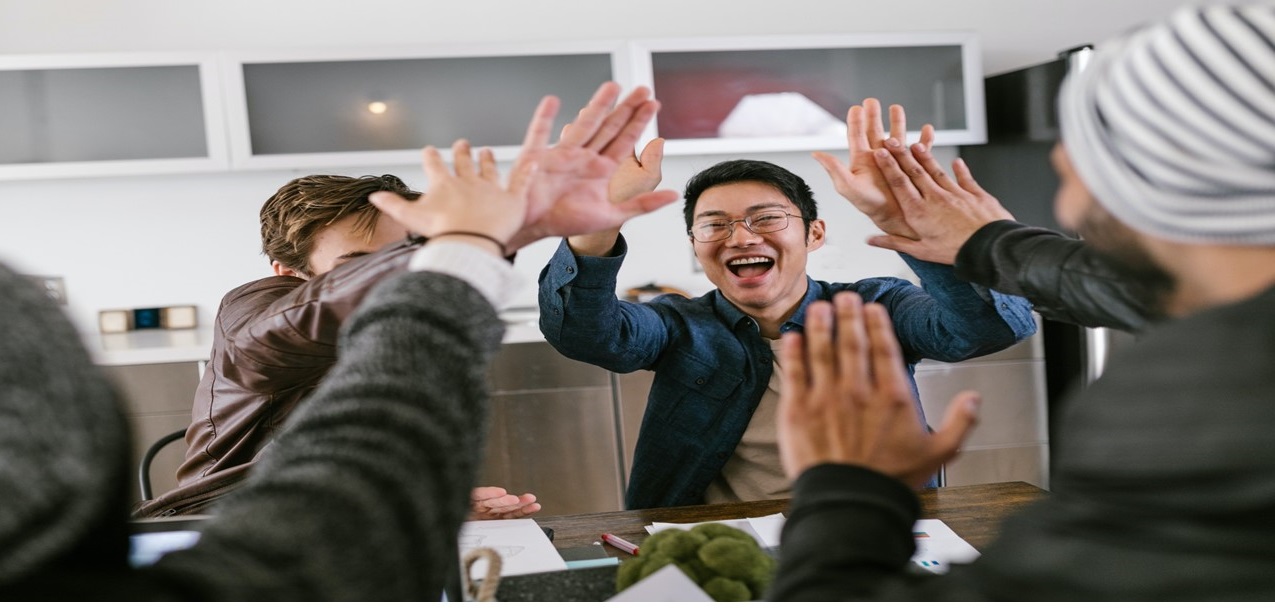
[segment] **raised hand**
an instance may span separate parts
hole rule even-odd
[[[512,519],[527,517],[541,510],[541,506],[533,494],[514,495],[499,487],[476,487],[471,490],[471,509],[469,519],[474,520]]]
[[[621,162],[608,187],[608,199],[613,202],[623,202],[653,191],[662,179],[663,139],[656,138],[647,144],[640,156],[632,152]],[[587,234],[570,236],[569,240],[571,248],[577,255],[605,256],[614,248],[621,226],[617,224],[604,230]]]
[[[647,193],[653,192],[662,180],[662,167],[663,151],[665,140],[659,137],[647,143],[640,155],[631,149],[627,156],[620,161],[618,167],[608,185],[608,199],[614,203],[621,203]]]
[[[953,458],[975,422],[978,394],[966,390],[951,401],[941,427],[933,434],[927,433],[917,413],[898,344],[885,308],[876,303],[863,305],[857,293],[841,291],[832,302],[813,302],[807,309],[804,336],[795,332],[784,334],[779,359],[784,381],[777,422],[781,463],[787,476],[793,481],[811,466],[826,463],[854,465],[872,469],[918,488],[942,465]]]
[[[638,87],[612,108],[619,96],[620,86],[609,81],[601,86],[590,101],[564,129],[558,142],[551,147],[547,145],[552,116],[546,123],[538,112],[529,129],[522,152],[515,166],[533,162],[538,168],[530,193],[525,225],[510,243],[511,250],[547,236],[569,236],[619,228],[628,219],[652,211],[678,199],[675,191],[639,192],[623,200],[609,201],[609,186],[612,178],[622,163],[633,156],[633,149],[642,132],[658,110],[660,104],[651,98],[649,88]]]
[[[837,191],[886,233],[913,239],[918,235],[909,225],[873,159],[873,152],[883,146],[886,139],[879,100],[867,97],[861,105],[852,106],[847,113],[847,140],[849,151],[849,165],[843,164],[836,156],[816,151],[813,156],[829,174]],[[890,137],[900,141],[906,141],[906,115],[901,105],[890,105]],[[927,124],[921,129],[920,144],[928,148],[933,145],[934,131],[933,126]]]
[[[476,166],[468,141],[459,140],[452,146],[454,173],[448,169],[437,149],[431,146],[423,150],[423,168],[430,186],[428,196],[413,202],[391,192],[377,192],[369,197],[370,202],[411,231],[429,237],[447,233],[466,233],[483,235],[503,245],[521,228],[527,205],[527,195],[535,165],[530,163],[514,167],[507,186],[502,186],[495,159],[490,150],[482,149]]]
[[[978,185],[966,164],[959,158],[953,161],[952,168],[955,180],[947,175],[927,147],[917,144],[909,148],[891,137],[884,149],[875,151],[873,157],[909,225],[914,231],[914,236],[906,238],[890,234],[869,237],[870,245],[907,253],[919,259],[952,265],[960,248],[981,227],[993,221],[1014,218],[997,200]]]

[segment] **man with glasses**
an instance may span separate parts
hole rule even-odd
[[[798,175],[765,161],[737,160],[720,163],[692,177],[685,188],[685,220],[696,257],[716,289],[693,300],[670,294],[640,305],[616,298],[616,278],[628,247],[618,230],[572,237],[564,240],[540,276],[540,326],[548,341],[563,354],[622,374],[644,368],[656,372],[634,455],[626,499],[628,509],[789,497],[790,486],[780,465],[774,425],[782,374],[774,373],[779,334],[803,328],[806,305],[847,290],[887,305],[904,348],[909,370],[922,358],[956,361],[1001,350],[1034,333],[1035,325],[1026,300],[993,292],[956,279],[950,267],[903,257],[921,279],[924,289],[900,278],[871,278],[852,283],[817,282],[806,275],[807,255],[823,246],[826,228],[808,185]],[[658,183],[659,143],[638,162],[648,178]],[[626,193],[611,193],[620,201]]]

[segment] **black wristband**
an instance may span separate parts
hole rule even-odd
[[[477,232],[463,231],[448,231],[426,237],[430,240],[445,236],[470,236],[484,239],[489,241],[497,246],[501,256],[505,257],[505,245],[493,236]]]

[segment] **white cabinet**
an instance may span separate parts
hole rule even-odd
[[[0,161],[0,179],[19,179],[189,172],[220,170],[229,167],[219,83],[213,54],[150,54],[27,56],[0,56]]]
[[[937,145],[984,143],[986,139],[981,67],[976,37],[970,33],[919,33],[729,38],[701,38],[636,41],[631,44],[632,71],[638,83],[651,86],[662,107],[652,134],[666,138],[668,154],[685,154],[842,149],[846,147],[844,122],[847,109],[867,97],[877,97],[884,106],[897,103],[906,107],[913,139],[924,123],[935,124]]]
[[[584,105],[601,82],[625,79],[617,70],[619,42],[469,48],[419,49],[355,53],[345,52],[297,52],[226,55],[225,72],[234,166],[245,168],[279,168],[329,166],[357,166],[419,163],[419,148],[430,144],[444,149],[463,136],[476,146],[491,147],[499,160],[513,159],[522,142],[530,115],[543,95],[554,94],[563,100],[557,128],[572,118],[572,110]]]
[[[845,148],[844,121],[846,109],[868,96],[907,107],[910,127],[934,123],[939,146],[985,142],[982,76],[976,37],[966,32],[572,42],[350,50],[38,56],[0,57],[0,179],[258,169],[318,170],[359,166],[415,165],[424,144],[447,148],[458,137],[492,148],[499,160],[513,159],[521,143],[528,118],[541,97],[552,93],[563,100],[558,127],[570,119],[603,81],[614,80],[628,88],[649,84],[663,107],[648,135],[668,138],[668,154],[737,153]]]

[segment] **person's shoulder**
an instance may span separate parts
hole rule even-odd
[[[832,283],[821,281],[813,281],[812,289],[818,289],[815,299],[830,299],[834,294],[845,291],[852,291],[859,294],[866,301],[875,301],[890,293],[910,292],[914,291],[919,292],[923,291],[920,287],[908,280],[900,277],[880,276],[863,278],[853,282],[841,283]]]
[[[251,281],[228,291],[222,299],[217,312],[215,324],[224,330],[235,331],[250,320],[259,316],[277,302],[297,293],[299,289],[307,284],[306,280],[292,276],[270,276]]]
[[[247,299],[255,299],[273,294],[277,297],[290,292],[305,284],[307,280],[292,276],[268,276],[245,283],[230,290],[222,298],[222,308],[239,303]]]
[[[425,239],[411,238],[390,245],[379,251],[352,260],[330,271],[308,280],[293,276],[270,276],[248,282],[227,292],[222,301],[222,308],[248,301],[259,302],[264,299],[271,301],[281,298],[308,286],[307,292],[319,292],[339,285],[354,284],[361,281],[374,282],[385,276],[405,271],[412,254],[423,245]]]
[[[862,278],[855,281],[840,283],[828,283],[820,281],[816,281],[816,283],[826,286],[830,293],[851,290],[860,290],[867,286],[875,286],[879,285],[890,286],[916,286],[913,282],[906,278],[894,276],[877,276]]]
[[[621,307],[643,308],[655,313],[655,316],[673,336],[689,332],[691,327],[701,327],[711,324],[715,325],[721,322],[719,310],[724,302],[717,290],[712,290],[704,294],[693,297],[684,292],[666,293],[644,301],[621,300]]]
[[[693,296],[686,292],[670,293],[663,294],[643,303],[654,308],[675,311],[684,314],[712,313],[721,298],[719,290],[714,289],[698,296]]]

